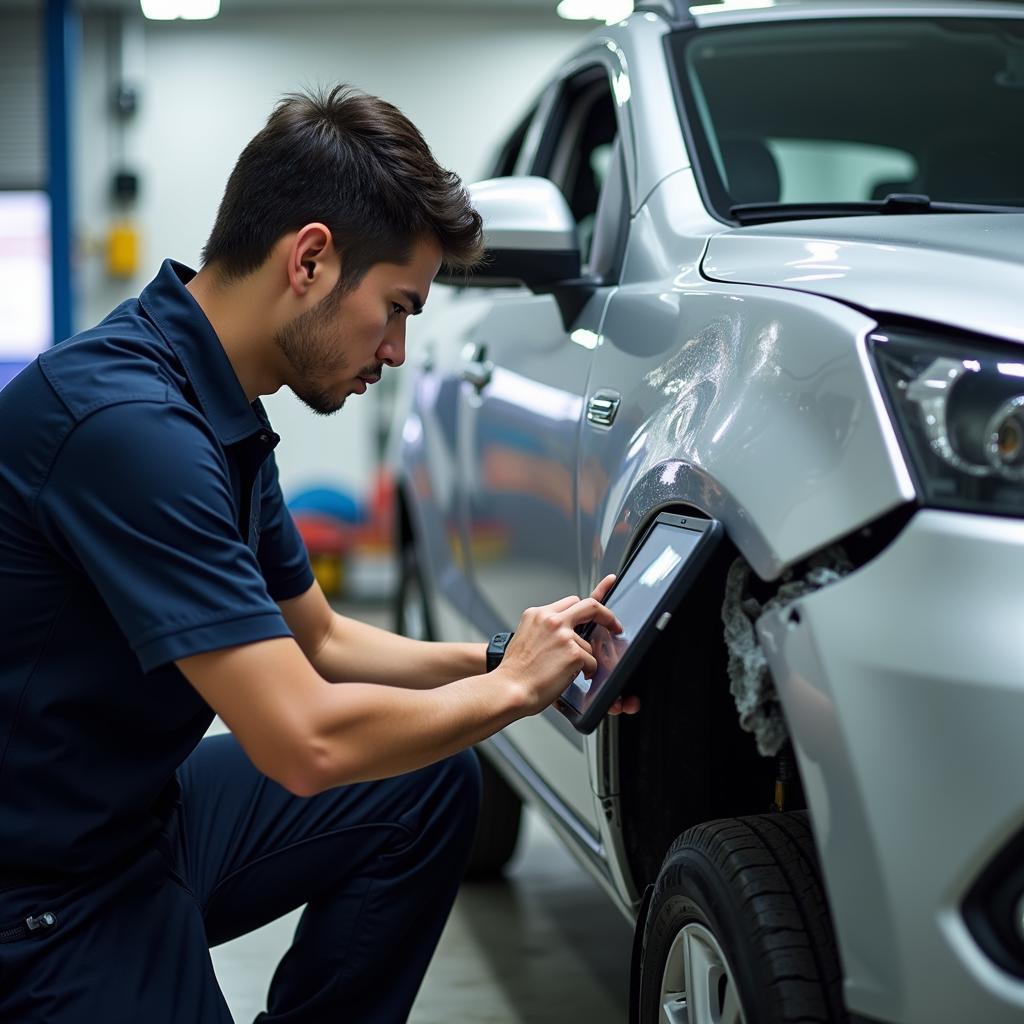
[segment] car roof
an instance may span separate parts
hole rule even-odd
[[[636,10],[659,13],[676,27],[699,28],[730,24],[818,18],[940,15],[972,17],[1001,16],[1024,17],[1024,0],[773,0],[647,0],[636,4]]]

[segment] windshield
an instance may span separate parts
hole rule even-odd
[[[922,193],[935,201],[1024,205],[1024,20],[915,17],[767,23],[680,33],[670,38],[670,51],[691,132],[698,178],[713,210],[726,219],[734,205],[753,203],[818,203],[881,200],[893,193]]]

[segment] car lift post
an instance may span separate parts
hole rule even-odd
[[[46,0],[45,16],[48,190],[51,204],[51,247],[53,330],[53,343],[60,341],[73,334],[72,240],[70,147],[71,139],[69,108],[70,100],[70,85],[74,72],[79,40],[79,22],[71,0]]]

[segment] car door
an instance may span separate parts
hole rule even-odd
[[[581,497],[577,483],[577,456],[580,427],[588,412],[587,381],[606,303],[616,280],[628,207],[628,189],[620,142],[620,119],[607,64],[591,61],[568,75],[550,112],[532,172],[551,178],[562,189],[577,223],[584,275],[593,277],[593,285],[580,290],[578,308],[566,312],[551,295],[534,295],[524,289],[494,289],[491,303],[464,342],[459,476],[463,482],[467,551],[478,626],[486,633],[514,628],[523,609],[587,590],[589,581],[581,580],[578,519]],[[596,811],[580,737],[557,711],[549,710],[541,716],[512,725],[504,734],[582,823],[593,829]]]
[[[411,635],[451,641],[475,641],[489,627],[479,625],[478,602],[469,585],[463,480],[458,473],[463,359],[460,354],[466,337],[492,301],[493,290],[461,287],[439,282],[432,288],[430,301],[409,332],[408,355],[415,372],[397,377],[404,391],[396,401],[397,416],[391,428],[392,463],[402,463],[407,506],[416,524],[406,527],[415,534],[415,549],[410,558],[414,572],[410,600],[404,578],[400,586],[404,632],[411,629]],[[537,135],[556,92],[548,87],[495,151],[487,178],[526,173],[537,147]],[[421,576],[430,582],[428,594],[421,595]]]

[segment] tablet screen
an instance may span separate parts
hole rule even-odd
[[[590,681],[580,673],[561,697],[582,714],[593,703],[617,664],[654,611],[662,597],[704,535],[699,531],[658,523],[645,540],[639,552],[616,583],[606,602],[607,606],[615,613],[623,627],[622,634],[612,635],[603,626],[595,626],[589,638],[598,666],[595,676]]]

